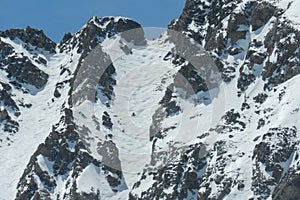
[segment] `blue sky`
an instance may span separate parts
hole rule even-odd
[[[69,32],[74,33],[84,25],[92,16],[96,16],[100,17],[105,16],[125,16],[131,18],[140,23],[145,27],[155,27],[166,28],[172,19],[178,18],[181,13],[185,3],[185,0],[108,0],[87,0],[83,1],[75,0],[54,0],[50,1],[26,0],[0,0],[0,30],[5,30],[11,28],[24,28],[28,25],[32,27],[44,30],[47,36],[56,42],[59,42],[65,33]]]

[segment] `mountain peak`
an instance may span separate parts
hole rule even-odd
[[[120,33],[123,38],[129,42],[133,42],[136,45],[141,45],[145,44],[145,39],[144,32],[140,24],[128,18],[122,17],[115,17],[111,16],[99,18],[94,16],[76,33],[75,33],[72,38],[70,34],[66,34],[63,39],[59,46],[61,51],[65,48],[68,43],[72,43],[72,47],[78,45],[80,52],[84,48],[88,48],[92,49],[106,38],[109,38]]]
[[[299,88],[300,76],[300,32],[289,17],[293,6],[298,4],[287,4],[292,0],[187,0],[183,13],[178,20],[174,20],[161,38],[145,43],[143,27],[138,23],[125,17],[93,17],[75,34],[67,33],[57,47],[62,53],[50,54],[43,49],[36,51],[32,43],[41,40],[43,32],[29,27],[25,30],[15,29],[0,33],[0,148],[2,168],[0,172],[0,194],[5,199],[138,199],[275,199],[300,199],[300,141],[299,137],[300,97],[296,92]]]
[[[55,53],[55,50],[56,44],[44,34],[43,30],[36,29],[29,26],[28,25],[26,29],[11,29],[4,31],[0,31],[0,37],[9,38],[12,40],[19,39],[25,43],[27,43],[38,48],[42,48],[51,53]]]

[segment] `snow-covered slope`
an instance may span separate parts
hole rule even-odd
[[[296,1],[290,0],[282,0],[277,2],[276,2],[280,8],[284,9],[285,11],[284,15],[290,20],[293,22],[294,26],[298,28],[298,31],[300,28],[300,23],[299,25],[300,17],[299,11],[300,7],[300,2],[295,0]]]
[[[127,18],[117,17],[92,18],[75,34],[67,34],[57,46],[40,31],[29,27],[25,30],[16,29],[0,32],[0,164],[0,200],[15,199],[19,200],[44,199],[204,199],[300,199],[299,120],[300,97],[297,93],[300,77],[300,41],[298,1],[262,1],[242,0],[228,1],[188,0],[180,18],[172,22],[160,38],[150,41],[145,39],[142,27],[137,23]]]

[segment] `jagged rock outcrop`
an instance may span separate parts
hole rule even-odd
[[[255,160],[253,171],[253,180],[252,187],[255,195],[259,196],[262,198],[268,198],[271,194],[271,187],[276,186],[287,172],[285,168],[291,158],[292,154],[295,152],[297,143],[296,135],[297,131],[295,127],[291,128],[282,128],[273,128],[268,131],[268,133],[264,134],[260,143],[256,145],[253,153],[253,157]],[[266,173],[271,175],[268,177],[265,175]],[[285,199],[290,199],[289,197]]]
[[[29,60],[25,55],[23,58],[9,58],[5,64],[8,64],[6,70],[8,74],[7,77],[13,80],[17,80],[13,84],[18,87],[22,87],[22,84],[28,84],[33,86],[37,89],[41,89],[46,84],[49,77],[49,75],[44,72],[37,67],[33,64]]]
[[[272,197],[274,200],[287,199],[298,199],[300,195],[299,190],[300,192],[299,178],[300,178],[296,171],[294,170],[289,170],[285,175],[275,190],[272,196]]]
[[[60,51],[64,51],[67,48],[75,48],[78,44],[78,53],[83,51],[83,57],[86,57],[89,51],[96,47],[99,43],[107,37],[111,37],[117,34],[121,34],[122,37],[128,42],[132,42],[137,45],[141,45],[145,44],[144,32],[140,24],[129,19],[123,18],[106,17],[100,18],[94,17],[88,21],[88,22],[74,37],[69,33],[65,35],[62,41],[59,45]],[[69,47],[66,46],[69,45]]]
[[[79,32],[72,36],[71,34],[66,34],[61,42],[58,46],[61,52],[68,52],[72,49],[77,49],[77,53],[81,54],[78,65],[75,72],[76,79],[73,85],[73,80],[66,80],[58,83],[54,95],[56,97],[60,97],[60,88],[62,88],[65,83],[70,82],[72,88],[76,88],[82,79],[83,78],[88,80],[92,79],[92,85],[98,84],[96,94],[92,90],[89,98],[93,98],[100,101],[108,106],[110,104],[113,97],[113,86],[117,83],[113,77],[115,73],[115,69],[111,60],[108,55],[105,54],[101,48],[101,43],[105,38],[109,38],[119,34],[128,42],[132,42],[136,45],[144,45],[146,41],[145,42],[144,32],[140,24],[129,19],[123,18],[106,17],[102,18],[93,17]],[[63,68],[61,73],[68,73],[68,68]],[[83,92],[88,88],[81,88]],[[96,77],[94,72],[97,71],[98,75]],[[100,96],[104,93],[104,98]]]
[[[198,199],[204,200],[223,199],[300,199],[299,138],[299,98],[297,94],[300,69],[300,32],[296,25],[286,14],[292,4],[283,7],[280,1],[220,0],[187,0],[182,16],[171,22],[168,30],[157,40],[147,42],[141,25],[127,18],[117,17],[91,18],[83,28],[74,34],[67,33],[58,45],[45,36],[43,32],[29,27],[25,30],[15,29],[0,32],[0,152],[4,170],[16,171],[10,174],[0,173],[0,191],[9,199],[25,200],[42,199],[108,199],[112,198],[131,199]],[[146,87],[154,83],[154,87]]]
[[[198,179],[198,199],[214,199],[233,198],[232,194],[242,194],[246,189],[253,192],[255,198],[267,199],[272,196],[278,199],[299,199],[297,176],[292,162],[296,162],[292,156],[299,151],[295,147],[299,144],[296,136],[298,132],[296,126],[274,128],[269,126],[273,122],[269,119],[275,115],[274,109],[264,103],[268,101],[271,90],[279,94],[279,102],[281,102],[285,94],[286,86],[279,93],[275,88],[299,74],[299,61],[298,57],[299,47],[299,30],[293,26],[293,22],[287,19],[284,14],[286,10],[275,6],[272,2],[260,1],[207,1],[203,0],[193,1],[188,0],[181,16],[169,25],[169,40],[175,43],[175,49],[183,49],[180,55],[174,50],[165,56],[165,60],[173,60],[173,64],[180,66],[178,73],[174,78],[174,83],[167,88],[164,96],[152,118],[153,122],[150,128],[150,139],[153,143],[152,150],[152,164],[146,169],[150,169],[158,163],[165,163],[164,157],[159,156],[159,152],[163,150],[162,143],[179,145],[167,138],[174,134],[174,130],[180,130],[180,125],[176,124],[167,128],[165,124],[173,118],[167,110],[173,110],[172,114],[184,117],[184,108],[179,107],[183,93],[175,88],[183,88],[184,94],[190,94],[194,95],[201,91],[205,93],[214,87],[207,87],[209,82],[205,80],[205,73],[194,66],[183,52],[191,52],[191,46],[179,41],[174,32],[178,32],[192,39],[211,55],[223,81],[229,84],[236,81],[237,93],[238,98],[244,99],[238,109],[231,109],[225,113],[216,126],[209,129],[207,133],[198,134],[200,139],[212,137],[216,133],[212,147],[208,150],[211,156],[207,158],[208,166],[203,173],[202,177]],[[246,179],[242,177],[240,172],[241,168],[235,168],[230,175],[225,173],[226,170],[233,170],[229,167],[231,162],[245,159],[245,151],[232,143],[233,139],[249,133],[249,124],[253,123],[251,118],[261,114],[261,118],[256,121],[254,127],[258,130],[264,130],[269,127],[268,133],[262,136],[264,140],[253,146],[253,159],[252,182],[251,186],[246,184]],[[138,188],[143,188],[143,182],[139,181],[133,191],[139,191],[139,194],[131,194],[130,198],[137,199],[151,196],[155,191],[145,189],[142,193]],[[192,196],[184,197],[179,194],[168,196],[164,193],[168,187],[158,187],[160,181],[155,180],[152,186],[159,189],[155,190],[167,198],[192,199]],[[162,177],[167,176],[168,170],[162,167],[159,171]],[[172,170],[172,177],[180,176],[181,170]],[[142,179],[146,179],[152,175],[143,173]],[[171,187],[168,191],[178,192],[179,190]],[[253,88],[261,93],[251,94]],[[256,136],[253,142],[258,142],[260,136]],[[264,84],[255,85],[262,80]],[[293,177],[288,181],[289,173]],[[208,94],[205,99],[211,99]],[[237,154],[230,154],[233,150]],[[230,139],[217,139],[226,137]],[[252,96],[250,100],[248,92]],[[190,87],[191,93],[186,85]],[[290,191],[285,193],[284,189]],[[189,61],[189,64],[182,64]],[[208,67],[209,71],[213,67]],[[175,185],[176,181],[172,180]],[[297,112],[297,108],[293,112]]]
[[[28,50],[32,50],[32,48],[33,47],[40,48],[45,50],[51,53],[55,53],[56,44],[47,37],[42,30],[38,30],[30,27],[28,26],[25,30],[21,29],[11,29],[6,31],[2,31],[0,32],[0,36],[6,38],[8,37],[12,40],[19,39],[26,44],[25,47]],[[30,47],[29,45],[33,46],[32,47]]]
[[[169,25],[169,28],[176,31],[183,31],[190,37],[203,46],[205,50],[209,51],[214,59],[222,75],[223,80],[227,82],[237,75],[235,72],[239,71],[239,75],[238,87],[243,93],[258,77],[262,76],[266,81],[264,88],[269,90],[281,83],[300,73],[299,72],[299,55],[297,55],[299,44],[299,31],[291,26],[291,21],[285,20],[283,9],[274,7],[271,3],[264,1],[252,2],[254,1],[213,1],[211,2],[199,0],[200,1],[187,1],[184,11],[180,18]],[[261,31],[268,26],[273,27],[266,34]],[[221,59],[230,56],[234,56],[233,61],[228,61]],[[244,57],[242,67],[238,68],[241,64],[237,60]],[[281,49],[284,54],[276,53],[277,48]],[[248,37],[252,32],[258,37]],[[275,57],[275,66],[271,61]]]
[[[121,163],[118,157],[118,149],[112,139],[109,135],[104,138],[97,138],[97,145],[96,150],[101,159],[92,154],[93,148],[91,143],[95,140],[88,135],[91,133],[90,127],[84,125],[78,124],[78,116],[74,118],[73,109],[76,113],[76,107],[87,101],[94,103],[99,100],[102,105],[109,107],[113,97],[113,86],[117,83],[113,77],[115,69],[109,56],[100,48],[101,40],[94,41],[102,35],[107,38],[108,29],[103,30],[98,27],[95,33],[96,23],[100,23],[101,19],[93,18],[88,22],[87,26],[78,33],[71,37],[64,39],[65,44],[61,43],[62,53],[68,54],[72,48],[72,53],[79,53],[78,59],[68,63],[61,70],[60,75],[63,81],[56,84],[55,97],[59,98],[67,94],[69,95],[67,100],[61,106],[62,116],[58,123],[52,127],[52,131],[46,139],[38,148],[31,158],[18,184],[18,190],[17,199],[55,198],[72,199],[99,199],[104,191],[98,190],[94,191],[92,184],[89,190],[81,190],[80,185],[85,183],[80,182],[81,179],[90,178],[87,174],[92,170],[96,170],[99,177],[105,179],[112,193],[120,191],[127,188],[122,172]],[[125,22],[121,19],[108,18],[113,23],[119,23],[108,26],[111,30],[109,37],[111,37],[119,31],[128,30],[140,25],[132,21]],[[104,112],[102,119],[103,122],[98,124],[97,130],[100,131],[100,127],[105,127],[111,130],[113,125],[108,113]],[[136,38],[124,38],[131,42],[141,45],[144,40],[143,32]],[[53,193],[58,187],[60,177],[67,181],[63,192]],[[34,73],[32,77],[38,80],[38,74]],[[76,66],[72,68],[72,62],[77,62]],[[93,115],[93,120],[97,122],[97,118]],[[69,84],[69,91],[64,90]],[[82,85],[83,81],[87,84]]]
[[[205,147],[202,143],[178,149],[175,147],[173,147],[171,152],[160,152],[157,158],[162,159],[163,158],[165,162],[163,166],[150,167],[144,170],[140,180],[134,185],[133,190],[137,189],[142,183],[147,181],[147,179],[151,179],[154,181],[152,185],[147,190],[137,194],[134,192],[129,195],[129,199],[171,199],[196,199],[198,195],[198,191],[200,187],[202,180],[203,173],[207,165],[207,161]],[[171,188],[170,192],[168,190]]]
[[[16,103],[11,97],[12,96],[11,91],[12,89],[10,85],[2,82],[0,82],[0,104],[2,108],[0,110],[0,126],[2,130],[3,130],[5,134],[0,136],[0,146],[2,146],[2,143],[7,143],[8,145],[12,142],[10,136],[15,133],[19,130],[19,125],[17,121],[16,120],[20,114],[18,105]]]

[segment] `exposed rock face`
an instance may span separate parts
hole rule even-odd
[[[207,165],[205,154],[200,153],[206,148],[201,144],[198,144],[191,146],[180,149],[173,148],[172,153],[166,152],[161,152],[156,159],[159,157],[159,159],[165,159],[166,163],[163,166],[156,168],[155,167],[146,169],[143,173],[141,179],[134,185],[133,189],[136,189],[148,179],[153,179],[154,182],[148,190],[144,191],[139,195],[132,193],[129,195],[129,199],[158,199],[162,198],[169,199],[177,199],[197,198],[199,188],[202,181],[203,172],[204,172]],[[169,188],[173,188],[170,193],[166,193],[165,190]]]
[[[29,27],[25,30],[17,29],[12,29],[4,32],[0,32],[0,36],[7,39],[13,40],[17,39],[24,43],[19,45],[24,45],[25,48],[31,56],[29,57],[22,53],[16,52],[10,44],[0,41],[1,50],[0,55],[0,69],[7,71],[7,76],[12,84],[17,88],[21,90],[26,93],[30,92],[30,93],[34,94],[45,86],[48,80],[49,75],[42,70],[36,65],[41,65],[45,66],[47,63],[46,56],[41,57],[39,50],[35,50],[35,48],[39,48],[51,53],[55,53],[56,44],[46,37],[43,32]]]
[[[11,39],[12,40],[19,39],[28,45],[31,45],[34,47],[41,48],[51,53],[55,53],[56,44],[47,37],[42,30],[40,30],[34,29],[28,26],[25,30],[21,29],[11,29],[6,31],[0,32],[0,36],[5,38],[7,37]],[[28,50],[30,50],[30,47],[28,46]]]
[[[178,20],[170,24],[169,28],[176,31],[184,31],[188,36],[193,38],[207,50],[211,53],[222,75],[223,80],[227,82],[231,80],[235,75],[237,70],[239,70],[239,76],[238,87],[241,91],[245,91],[258,77],[262,76],[266,80],[265,89],[271,89],[279,84],[284,82],[295,75],[299,74],[299,57],[298,53],[299,43],[299,31],[291,26],[289,20],[284,20],[283,10],[275,7],[271,4],[267,2],[257,2],[245,1],[243,6],[239,6],[242,1],[233,1],[229,2],[223,1],[213,1],[211,2],[199,0],[200,1],[187,1],[184,11]],[[271,28],[266,35],[262,35],[262,39],[257,39],[249,38],[250,32],[257,32],[258,35],[260,30],[267,26],[272,23]],[[222,57],[227,57],[232,55],[236,60],[229,62],[222,59]],[[245,56],[242,67],[238,69],[239,64],[237,60]],[[277,48],[287,53],[281,54],[277,54]],[[275,55],[276,59],[274,64],[270,61]],[[246,46],[238,41],[246,41]],[[227,20],[223,19],[230,18]]]
[[[209,83],[205,78],[205,73],[194,65],[183,52],[180,56],[176,52],[176,48],[186,53],[192,51],[189,45],[179,40],[172,31],[174,30],[192,38],[211,54],[224,82],[230,82],[236,79],[237,95],[245,100],[237,110],[231,109],[224,114],[217,126],[210,129],[208,133],[204,133],[198,138],[209,138],[211,132],[226,136],[230,139],[216,141],[210,150],[211,154],[205,158],[209,167],[203,169],[201,177],[195,175],[192,177],[198,177],[196,187],[198,191],[197,199],[215,199],[232,198],[231,193],[237,194],[236,190],[242,193],[246,187],[253,192],[255,197],[262,199],[266,199],[272,196],[276,199],[298,199],[298,176],[295,167],[291,162],[296,162],[292,155],[299,153],[297,149],[298,141],[296,137],[298,133],[296,126],[272,128],[270,118],[274,112],[272,108],[265,105],[269,98],[268,92],[283,83],[299,74],[299,31],[293,27],[292,22],[284,17],[284,10],[276,7],[268,1],[207,1],[203,0],[195,1],[188,0],[182,14],[178,20],[174,20],[169,26],[169,40],[175,43],[175,49],[165,56],[165,60],[172,60],[174,64],[181,67],[174,79],[174,83],[167,88],[165,95],[160,103],[160,107],[152,117],[153,122],[150,128],[150,138],[153,143],[152,165],[145,170],[154,170],[158,163],[165,163],[167,159],[173,166],[177,162],[160,154],[161,142],[173,143],[166,138],[171,135],[170,130],[177,129],[176,125],[165,128],[164,124],[175,114],[184,115],[179,105],[181,93],[176,88],[184,89],[185,98],[200,92],[204,93],[215,87],[209,87]],[[245,155],[242,149],[238,149],[230,140],[243,134],[250,134],[247,130],[250,122],[249,111],[256,115],[262,115],[255,127],[260,130],[270,127],[268,133],[264,134],[261,142],[256,144],[253,150],[252,183],[251,188],[245,184],[245,180],[240,176],[240,167],[231,175],[224,173],[229,163],[237,159],[244,159]],[[191,196],[181,196],[180,189],[176,188],[171,189],[172,193],[166,193],[170,185],[160,186],[161,181],[154,178],[156,173],[144,172],[140,181],[136,184],[129,198],[133,199],[154,198],[157,192],[165,198],[191,199]],[[258,93],[249,100],[248,91],[259,79],[264,81]],[[138,188],[143,188],[143,182],[153,176],[154,183],[152,187],[157,189],[145,190],[141,193]],[[182,169],[172,169],[172,177],[181,177]],[[161,178],[169,174],[168,168],[162,167],[159,172]],[[285,94],[284,87],[278,97],[280,103]],[[178,185],[181,181],[171,179],[174,185]],[[260,139],[259,135],[254,139],[255,143]],[[163,182],[167,182],[171,178],[164,178]],[[233,149],[238,153],[230,154]],[[250,37],[253,33],[258,37]],[[204,98],[210,99],[209,95]],[[182,50],[183,46],[187,50]]]
[[[26,161],[22,176],[11,178],[18,180],[15,200],[52,199],[76,199],[80,200],[114,198],[131,199],[198,199],[203,200],[228,199],[300,199],[299,120],[299,99],[296,93],[300,62],[300,32],[285,16],[285,10],[278,7],[275,1],[221,0],[188,0],[180,18],[169,25],[169,29],[159,40],[147,43],[141,25],[129,19],[117,17],[92,18],[75,34],[66,34],[57,46],[40,31],[28,27],[25,31],[17,29],[0,32],[0,152],[7,153],[6,149],[16,141],[19,145],[32,139],[36,145]],[[152,84],[153,73],[141,78],[139,71],[144,68],[130,68],[137,61],[144,67],[144,61],[162,65],[152,70],[167,66],[169,70],[159,75],[158,84],[153,91],[155,100],[145,109],[147,99],[133,99],[138,103],[122,112],[129,112],[130,124],[118,114],[115,103],[117,98],[132,95],[120,93],[120,79],[135,73],[135,78],[143,83],[137,86],[137,91],[144,93],[143,84]],[[140,172],[126,172],[123,164],[128,161],[135,164],[130,153],[139,154],[144,144],[142,140],[132,140],[142,136],[135,134],[139,126],[147,126],[149,137],[144,138],[151,154]],[[105,42],[117,42],[114,51],[120,54],[127,68],[121,70],[108,50]],[[154,110],[147,116],[151,123],[143,123],[141,113],[150,108]],[[27,133],[24,141],[16,140],[23,132]],[[163,46],[165,51],[156,55],[157,48]],[[124,151],[124,146],[133,146],[132,151]],[[141,49],[146,49],[142,54],[138,54]],[[122,138],[125,143],[118,143]]]
[[[264,2],[256,2],[253,10],[252,17],[252,30],[255,31],[262,27],[264,25],[269,21],[271,17],[276,16],[278,11],[276,9],[274,6],[268,3]]]
[[[254,193],[262,198],[267,198],[271,193],[271,187],[277,185],[283,177],[284,173],[287,173],[284,168],[294,152],[297,144],[296,135],[297,131],[295,127],[291,129],[287,128],[274,128],[272,129],[262,137],[262,141],[255,147],[253,154],[255,161],[253,172],[253,181],[252,186]],[[273,175],[270,177],[265,177],[265,172]]]
[[[11,89],[12,89],[10,85],[2,82],[0,82],[1,91],[0,102],[1,100],[1,105],[5,106],[6,107],[15,112],[19,111],[19,109],[15,102],[11,97]]]
[[[113,98],[113,87],[116,83],[116,82],[113,76],[115,73],[115,69],[112,62],[110,58],[107,54],[103,52],[101,46],[97,45],[93,50],[86,58],[80,57],[80,60],[85,60],[78,64],[77,68],[75,72],[75,78],[70,81],[73,92],[72,97],[73,104],[76,104],[85,99],[87,99],[93,102],[99,100],[100,102],[109,106]],[[88,81],[84,86],[80,86],[84,81]]]
[[[282,21],[280,18],[275,24],[273,28],[267,35],[264,44],[269,54],[274,56],[277,58],[274,60],[268,59],[262,74],[263,78],[267,81],[266,86],[265,84],[266,89],[271,89],[272,87],[277,85],[288,80],[296,75],[300,73],[299,66],[299,54],[300,36],[300,32],[294,28],[290,26],[290,24],[286,21]],[[279,49],[284,53],[276,53]]]
[[[94,17],[90,19],[83,29],[79,32],[78,32],[74,38],[69,34],[65,35],[62,41],[59,45],[61,51],[65,50],[68,44],[72,44],[70,47],[74,48],[78,44],[78,52],[82,52],[84,49],[83,56],[85,57],[89,51],[97,46],[103,39],[107,37],[111,37],[117,34],[121,33],[122,37],[129,42],[133,41],[132,42],[137,45],[141,45],[145,44],[144,32],[140,24],[129,19],[121,18],[108,17],[100,18]],[[133,29],[135,31],[129,31]]]
[[[75,72],[76,81],[73,84],[73,80],[66,80],[58,83],[55,92],[55,97],[60,97],[60,88],[63,88],[66,83],[70,83],[72,88],[76,88],[81,82],[82,78],[86,79],[87,77],[92,78],[91,84],[95,86],[97,85],[96,95],[93,90],[91,94],[87,91],[83,92],[86,96],[89,93],[87,98],[100,101],[108,106],[110,104],[113,97],[113,86],[117,83],[113,77],[115,73],[115,69],[109,56],[104,53],[100,44],[105,38],[109,38],[119,34],[128,42],[132,42],[136,45],[143,45],[146,43],[143,30],[140,24],[129,19],[109,17],[101,18],[94,17],[89,20],[85,27],[73,36],[70,34],[66,34],[61,42],[58,46],[61,52],[68,52],[72,49],[77,49],[77,53],[81,54],[78,66]],[[68,72],[68,69],[64,68],[62,70],[62,74]],[[96,71],[100,72],[95,76],[94,72]],[[86,90],[88,88],[84,88],[78,92]],[[104,98],[100,96],[104,94]]]
[[[106,176],[105,178],[113,191],[122,184],[124,184],[122,172],[120,170],[107,167],[110,160],[114,159],[114,162],[120,166],[120,162],[116,156],[118,156],[117,150],[113,143],[109,144],[105,140],[103,144],[99,143],[99,151],[101,156],[106,157],[101,161],[97,160],[90,154],[85,142],[80,139],[81,130],[76,128],[76,124],[74,122],[72,110],[65,109],[64,114],[59,123],[54,126],[52,131],[43,144],[39,145],[38,149],[31,158],[22,176],[18,185],[18,193],[16,199],[20,199],[51,198],[51,191],[55,190],[58,184],[58,177],[63,176],[67,182],[65,187],[66,192],[56,197],[56,198],[65,197],[77,199],[100,199],[100,191],[90,191],[90,193],[78,192],[78,184],[77,179],[84,175],[84,171],[91,167],[95,167],[102,171]]]
[[[8,78],[14,79],[17,81],[14,85],[24,84],[28,84],[33,86],[37,89],[41,89],[47,82],[49,75],[47,74],[31,63],[27,57],[22,57],[24,58],[12,58],[8,59],[9,64],[8,65],[6,70],[8,74]]]
[[[20,115],[19,108],[16,103],[11,97],[12,96],[11,92],[11,88],[12,89],[10,85],[2,82],[0,82],[0,104],[2,108],[0,110],[0,125],[1,129],[7,134],[1,135],[0,136],[0,147],[1,145],[6,143],[8,146],[12,142],[10,137],[19,130],[19,125],[16,119]]]
[[[103,124],[106,128],[111,129],[112,129],[113,123],[112,124],[111,119],[108,113],[106,112],[104,112],[102,116],[102,126]]]
[[[95,140],[88,135],[91,133],[90,127],[79,124],[74,116],[72,108],[76,111],[76,107],[87,101],[100,103],[108,108],[113,100],[113,87],[116,83],[114,77],[115,69],[109,55],[104,53],[100,44],[105,37],[111,37],[122,31],[129,30],[132,28],[140,28],[138,37],[130,38],[132,35],[121,35],[124,39],[137,45],[145,44],[144,34],[140,27],[140,25],[130,20],[125,19],[103,18],[105,19],[92,18],[81,31],[74,35],[66,35],[59,46],[61,53],[70,54],[71,60],[75,51],[79,56],[73,61],[61,67],[61,73],[62,81],[57,83],[54,93],[54,97],[58,99],[67,94],[68,98],[62,105],[61,109],[62,115],[58,123],[53,126],[52,131],[46,139],[44,143],[40,144],[38,148],[31,158],[18,184],[18,191],[16,199],[49,199],[53,198],[53,191],[57,189],[61,177],[67,181],[65,185],[65,193],[61,193],[54,198],[87,199],[100,199],[102,191],[98,190],[94,191],[93,186],[87,191],[79,191],[81,183],[79,179],[90,178],[85,174],[92,170],[98,171],[99,176],[103,176],[112,193],[121,191],[127,188],[123,175],[120,161],[118,157],[118,149],[112,139],[112,134],[105,135],[105,138],[97,138],[96,149],[97,154],[102,158],[100,159],[92,155],[93,147],[91,143]],[[34,66],[24,61],[23,64],[28,65],[33,76],[26,80],[21,78],[17,79],[19,73],[24,73],[15,70],[7,77],[16,77],[17,81],[34,85],[37,87],[42,86],[39,81],[39,77],[44,77],[44,73],[34,69]],[[96,130],[100,131],[100,127],[112,130],[113,124],[108,113],[104,111],[101,124],[95,116],[93,116],[94,122],[98,124]],[[27,67],[22,67],[23,70],[27,73]],[[76,62],[75,69],[72,65],[72,62]],[[107,26],[104,28],[100,28],[105,23]],[[6,113],[2,112],[3,118]],[[87,83],[82,86],[83,81]],[[67,86],[69,89],[66,93]],[[8,69],[11,69],[8,64]]]
[[[215,131],[219,133],[220,134],[225,133],[229,133],[235,131],[233,130],[237,130],[241,132],[246,128],[246,123],[242,121],[242,117],[239,112],[236,112],[236,111],[232,109],[232,110],[226,112],[224,116],[221,118],[223,121],[223,125],[222,123],[216,127]]]
[[[3,42],[0,39],[0,55],[1,67],[3,64],[2,62],[6,57],[7,56],[13,53],[14,51],[13,52],[13,48],[12,46],[8,44]]]
[[[291,199],[289,200],[295,199],[299,199],[300,195],[300,185],[299,174],[298,174],[293,170],[289,170],[283,178],[273,194],[272,198],[275,200],[286,199]]]

